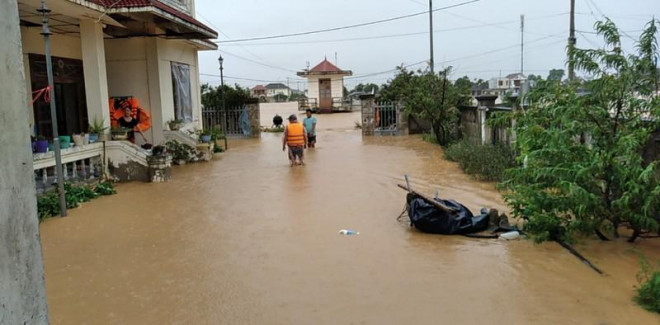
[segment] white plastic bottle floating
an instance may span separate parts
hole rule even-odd
[[[501,239],[512,240],[517,239],[520,237],[520,233],[517,231],[512,231],[501,234],[499,237]]]
[[[350,236],[351,235],[359,235],[359,232],[353,231],[355,230],[345,229],[341,229],[338,234]]]

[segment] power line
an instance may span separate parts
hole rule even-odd
[[[393,34],[374,36],[353,38],[326,40],[298,41],[287,42],[267,43],[232,44],[226,44],[223,46],[260,46],[283,45],[308,44],[321,43],[327,43],[351,41],[358,41],[374,39],[378,39],[402,37],[429,34],[429,31],[424,31],[422,32],[413,32],[409,33]],[[506,22],[490,23],[486,25],[475,25],[451,28],[434,30],[434,32],[441,32],[458,31],[498,25],[512,24],[517,21],[504,21]]]
[[[239,55],[228,52],[224,50],[220,50],[220,52],[246,61],[260,65],[274,69],[280,70],[288,72],[296,73],[297,71],[272,65],[262,62],[257,61],[247,58],[243,57]]]
[[[270,80],[256,79],[240,77],[228,76],[224,75],[223,78],[226,79],[238,80],[251,81],[269,83],[280,83],[285,81],[283,80]],[[201,76],[211,77],[220,78],[220,74],[212,74],[200,73]],[[294,81],[298,81],[297,79]],[[299,80],[302,81],[302,79]]]
[[[328,32],[341,30],[372,25],[419,16],[428,14],[428,11],[424,11],[417,13],[384,19],[370,22],[351,25],[326,29],[303,32],[270,36],[260,37],[241,39],[230,40],[224,41],[218,41],[219,44],[226,43],[233,43],[251,41],[270,39],[290,37],[307,35]],[[457,7],[480,1],[481,0],[471,0],[460,3],[435,9],[434,8],[433,12]]]

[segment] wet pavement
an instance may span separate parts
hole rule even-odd
[[[422,234],[396,220],[404,205],[406,194],[395,186],[407,172],[417,188],[431,194],[438,190],[441,197],[455,198],[474,211],[484,206],[507,210],[493,184],[477,182],[462,174],[456,165],[442,160],[442,150],[415,137],[364,138],[353,127],[360,114],[319,115],[318,148],[306,152],[307,167],[289,167],[286,154],[281,151],[280,134],[263,134],[260,140],[238,140],[230,142],[230,149],[211,162],[174,167],[172,182],[160,184],[132,183],[118,185],[118,195],[102,198],[70,211],[70,217],[47,220],[41,226],[51,324],[523,324],[659,324],[660,317],[643,310],[632,302],[638,251],[658,258],[660,242],[649,240],[640,241],[634,248],[623,242],[600,243],[588,242],[575,246],[607,274],[601,277],[554,243],[536,245],[527,240],[508,242]],[[337,232],[344,227],[361,231],[359,236],[341,236]],[[280,108],[266,110],[268,115]]]

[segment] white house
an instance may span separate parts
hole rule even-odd
[[[343,70],[331,63],[326,58],[316,66],[309,70],[305,70],[297,73],[297,75],[307,78],[308,82],[308,93],[307,95],[310,107],[315,109],[317,108],[325,112],[331,111],[335,108],[341,107],[343,96],[344,83],[343,78],[352,75],[352,71],[348,70]]]
[[[218,49],[210,40],[217,38],[217,32],[194,19],[194,0],[50,0],[46,3],[52,11],[50,15],[51,47],[54,76],[54,93],[58,109],[58,121],[60,134],[72,134],[86,131],[89,122],[95,119],[103,119],[107,127],[110,123],[109,98],[130,96],[137,100],[139,104],[151,117],[151,128],[145,133],[149,142],[157,144],[165,140],[166,121],[177,118],[184,120],[190,126],[201,126],[201,102],[198,66],[198,51]],[[18,0],[25,71],[28,93],[47,87],[41,16],[37,11],[40,0]],[[47,103],[37,100],[31,110],[30,122],[36,134],[48,137],[50,133],[51,121]]]
[[[285,85],[281,83],[270,83],[265,86],[266,94],[267,97],[272,98],[278,95],[286,96],[287,98],[291,96],[291,92],[290,88]]]
[[[491,93],[501,96],[505,95],[508,92],[515,93],[519,93],[523,86],[527,80],[527,78],[524,74],[520,73],[515,73],[507,75],[505,78],[493,78],[488,81],[488,86]]]
[[[91,121],[102,120],[105,126],[111,126],[110,99],[114,97],[132,97],[150,118],[150,128],[144,132],[149,143],[160,144],[172,138],[196,145],[196,140],[182,132],[168,130],[167,121],[174,119],[185,120],[185,128],[201,127],[201,99],[198,66],[198,50],[217,50],[217,45],[210,40],[217,38],[217,32],[194,19],[194,0],[48,0],[49,18],[54,84],[52,95],[56,103],[59,134],[64,135],[86,132]],[[108,173],[123,180],[147,179],[147,151],[125,141],[106,141],[62,150],[65,178],[99,164]],[[18,12],[21,28],[21,43],[28,94],[43,94],[48,84],[47,79],[44,39],[42,35],[42,14],[36,11],[40,6],[40,0],[18,0]],[[34,134],[52,138],[52,121],[48,104],[42,96],[29,103],[30,118],[29,122]],[[44,184],[48,183],[54,161],[52,152],[34,155],[34,169],[43,175]],[[136,137],[138,146],[143,143],[141,137]]]

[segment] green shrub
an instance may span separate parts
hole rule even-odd
[[[99,183],[93,188],[88,185],[72,185],[68,183],[65,184],[65,197],[67,209],[72,209],[78,207],[80,202],[87,202],[102,195],[106,195],[117,194],[112,182],[104,181]],[[37,197],[37,202],[38,218],[40,222],[46,219],[60,214],[59,199],[57,191],[51,191]]]
[[[637,276],[637,280],[640,285],[636,288],[637,294],[634,299],[637,304],[650,311],[660,313],[660,272],[656,268],[654,271],[649,262],[643,256],[640,263],[640,270]]]
[[[445,157],[451,161],[458,162],[460,167],[466,174],[473,175],[478,179],[489,181],[501,181],[505,170],[515,165],[515,156],[513,150],[509,147],[505,145],[480,145],[472,143],[466,140],[462,140],[449,146],[445,150]]]

